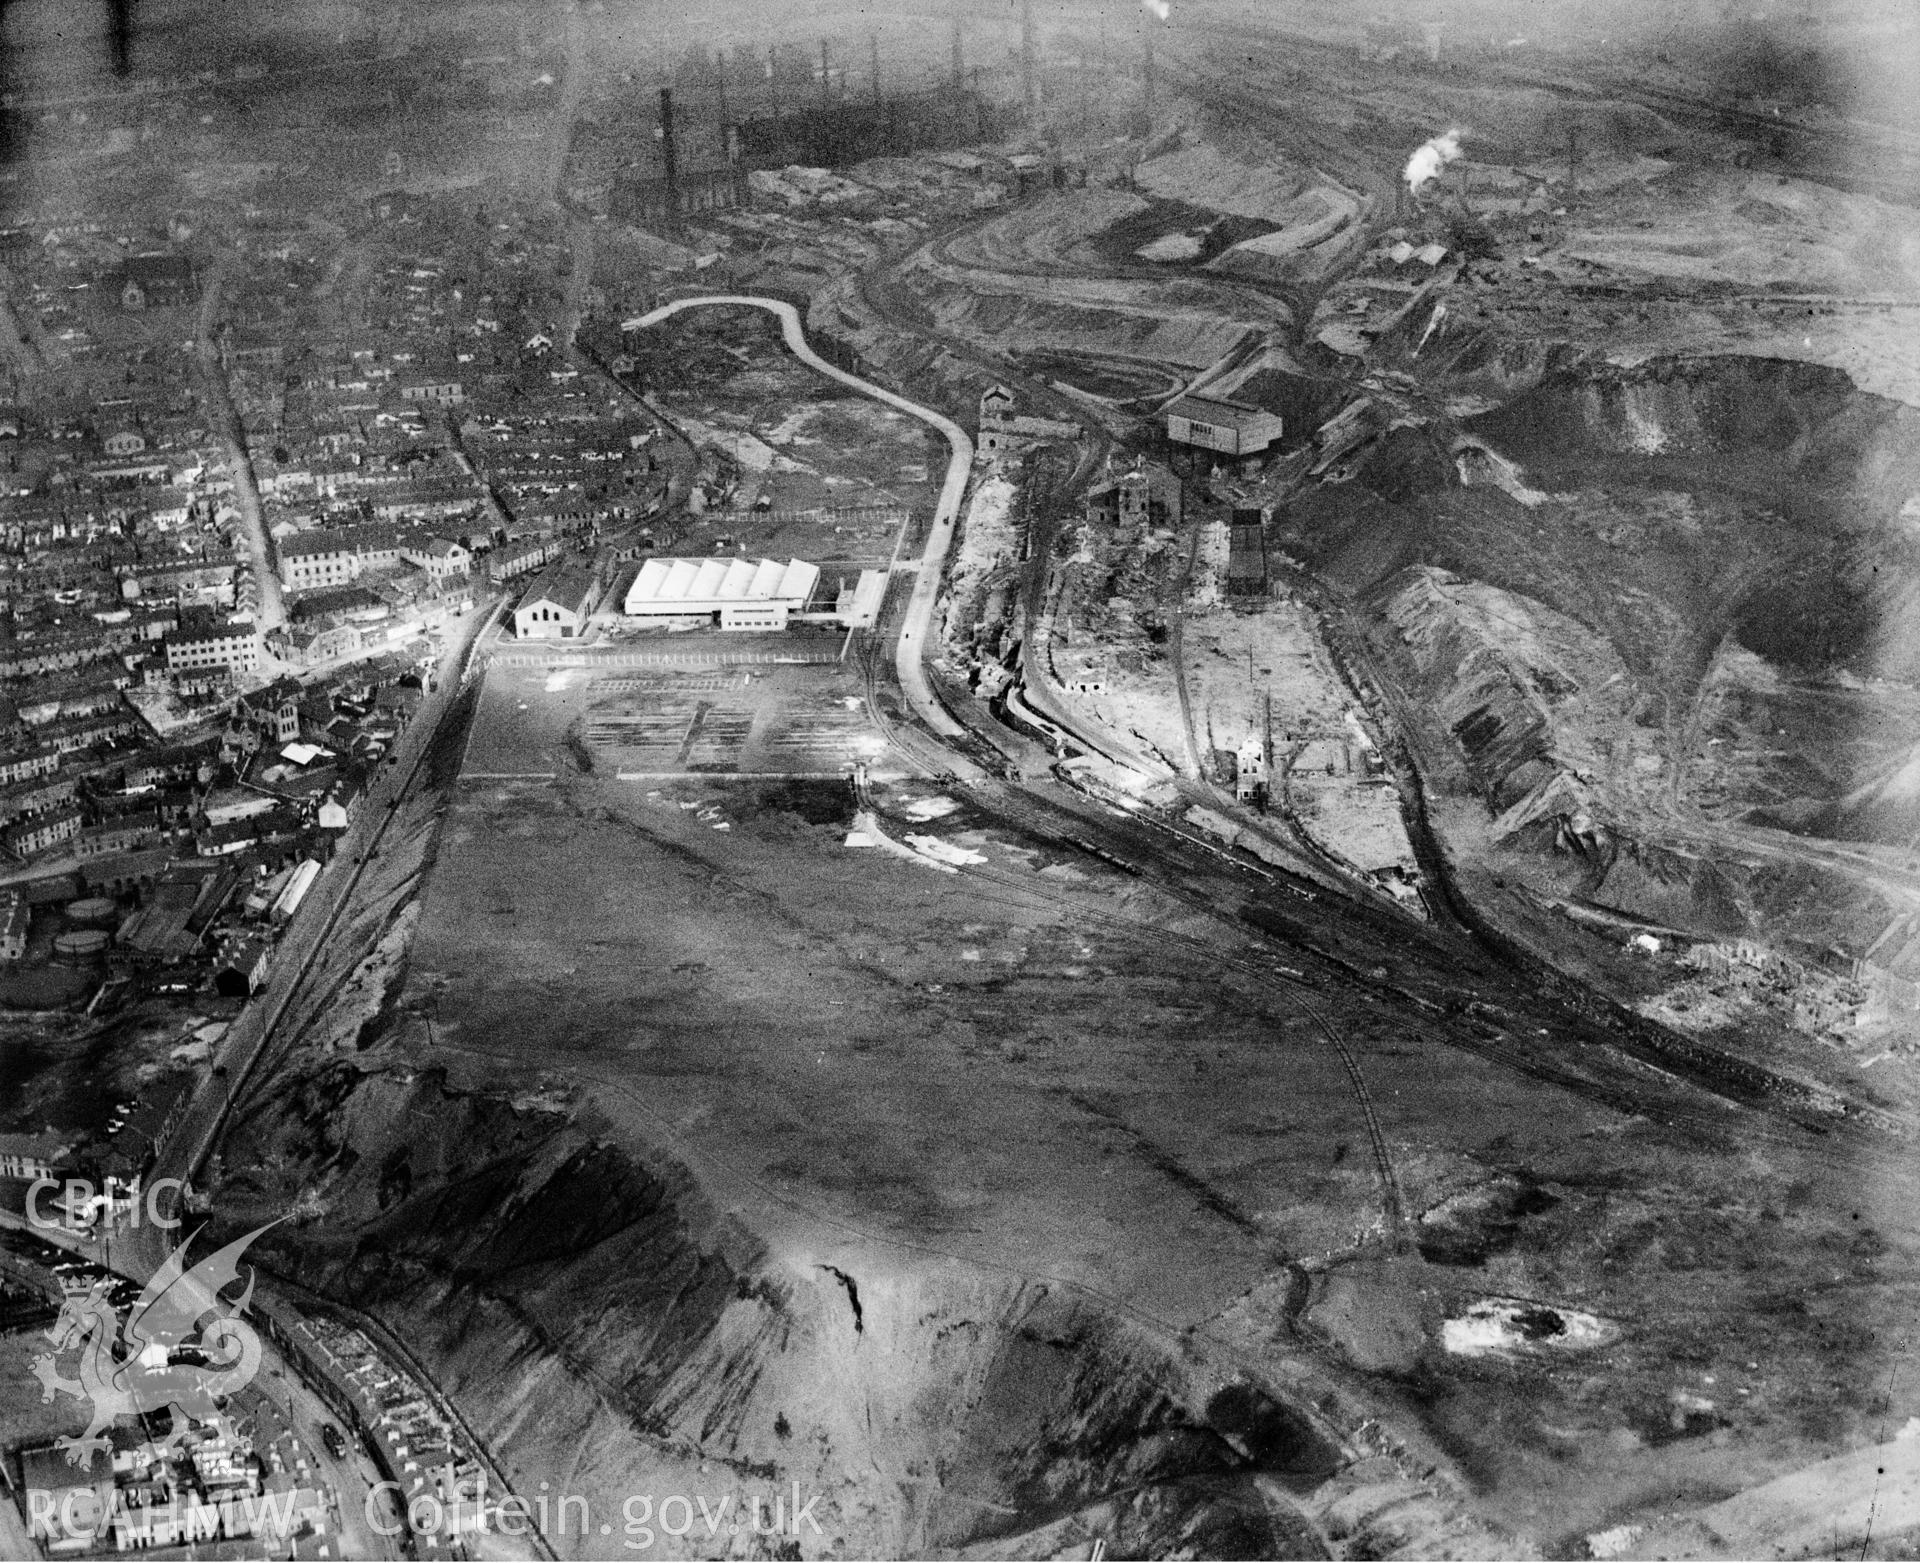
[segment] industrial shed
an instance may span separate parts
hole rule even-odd
[[[1215,451],[1235,458],[1260,453],[1283,435],[1283,418],[1247,403],[1191,394],[1179,398],[1166,411],[1168,438],[1173,442]]]
[[[518,639],[576,638],[583,633],[600,586],[592,567],[581,561],[561,560],[536,579],[513,614],[514,632]]]
[[[717,558],[695,559],[655,558],[644,563],[627,594],[623,610],[630,617],[655,620],[702,617],[717,621],[720,629],[777,630],[786,628],[789,616],[804,609],[819,581],[819,567],[808,562]]]

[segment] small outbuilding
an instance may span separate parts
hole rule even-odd
[[[125,261],[114,281],[114,291],[123,309],[134,311],[163,307],[176,307],[194,303],[199,293],[193,266],[189,257],[174,254],[133,255]]]
[[[216,964],[215,981],[216,991],[225,996],[246,998],[259,991],[267,983],[272,949],[268,940],[257,936],[249,935],[233,939],[223,946]]]
[[[578,638],[584,630],[598,593],[598,580],[590,565],[576,560],[564,560],[543,572],[530,586],[513,615],[515,636],[522,639]]]
[[[1167,408],[1167,431],[1170,441],[1238,458],[1259,453],[1279,439],[1284,431],[1281,415],[1244,403],[1222,398],[1190,395],[1180,398]]]

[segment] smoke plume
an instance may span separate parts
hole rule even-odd
[[[1141,0],[1141,8],[1161,22],[1167,22],[1170,16],[1170,5],[1169,0]]]
[[[1425,185],[1437,177],[1443,169],[1461,155],[1460,136],[1458,130],[1450,129],[1430,139],[1412,153],[1405,168],[1404,176],[1413,194],[1417,196]]]

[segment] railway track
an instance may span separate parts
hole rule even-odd
[[[1151,940],[1157,949],[1172,946],[1211,965],[1234,971],[1309,1018],[1343,1066],[1366,1130],[1380,1191],[1383,1222],[1391,1249],[1404,1247],[1406,1217],[1399,1179],[1371,1090],[1356,1054],[1318,1006],[1307,995],[1313,990],[1307,982],[1265,969],[1253,961],[1224,954],[1217,944],[1168,928],[1099,911],[1082,900],[1015,877],[1004,870],[968,868],[970,878],[989,882],[1010,893],[1003,895],[981,892],[981,900],[1017,911],[1029,909],[1035,897],[1054,906],[1077,927],[1094,926],[1131,942]],[[1124,860],[1095,850],[1096,854],[1126,871]]]
[[[1660,1027],[1566,976],[1504,937],[1456,895],[1419,807],[1410,822],[1448,917],[1439,923],[1413,924],[1400,914],[1283,869],[1239,864],[1248,890],[1237,919],[1298,950],[1308,950],[1360,988],[1414,1007],[1432,1024],[1463,1005],[1463,990],[1526,1019],[1527,1029],[1605,1049],[1640,1070],[1651,1068],[1720,1100],[1789,1117],[1804,1132],[1833,1126],[1827,1103],[1816,1104],[1800,1082]],[[1081,835],[1105,836],[1116,858],[1153,875],[1160,888],[1213,915],[1222,911],[1221,886],[1194,871],[1190,838],[1161,824],[1137,816],[1124,822],[1089,813],[1078,832],[1043,814],[1037,797],[1006,791],[996,805],[1027,832],[1075,848]],[[1580,1079],[1532,1047],[1493,1046],[1481,1030],[1448,1025],[1442,1039],[1571,1087]],[[1609,1104],[1661,1116],[1638,1089],[1605,1095]]]
[[[1033,794],[996,789],[982,804],[1026,835],[1067,851],[1087,853],[1209,918],[1232,916],[1241,933],[1276,944],[1296,966],[1290,968],[1154,922],[1101,911],[1044,883],[977,866],[965,872],[994,886],[981,894],[1014,909],[1040,899],[1074,920],[1135,940],[1146,938],[1240,975],[1255,987],[1307,1015],[1332,1045],[1350,1048],[1329,1005],[1384,1006],[1405,1016],[1405,1034],[1437,1049],[1460,1051],[1611,1110],[1715,1143],[1774,1146],[1784,1152],[1817,1153],[1852,1164],[1863,1155],[1905,1177],[1904,1134],[1877,1135],[1878,1151],[1866,1147],[1856,1129],[1899,1128],[1854,1104],[1843,1116],[1811,1100],[1801,1084],[1631,1016],[1624,1027],[1617,1007],[1520,952],[1492,951],[1470,935],[1404,922],[1279,876],[1261,882],[1264,904],[1224,906],[1220,885],[1196,869],[1183,838],[1076,813],[1060,818]],[[1384,1134],[1375,1147],[1385,1208],[1400,1196]],[[1357,1054],[1349,1056],[1371,1135],[1381,1127]]]
[[[324,908],[318,924],[295,925],[288,937],[300,940],[294,962],[277,972],[270,991],[238,1020],[220,1054],[221,1069],[202,1088],[211,1094],[187,1106],[174,1132],[156,1154],[154,1174],[193,1180],[275,1047],[277,1027],[319,963],[330,936],[348,910],[370,865],[375,862],[400,806],[431,757],[436,729],[471,688],[479,670],[474,653],[509,601],[498,599],[461,654],[460,680],[445,690],[440,710],[409,730],[415,749],[403,773],[388,772],[366,802],[372,811],[370,830],[338,885],[314,909]]]

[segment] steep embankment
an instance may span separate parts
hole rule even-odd
[[[1472,786],[1495,812],[1493,838],[1502,841],[1541,821],[1555,822],[1563,833],[1594,840],[1607,821],[1627,812],[1628,799],[1601,798],[1616,759],[1626,759],[1623,781],[1640,771],[1638,751],[1652,754],[1644,733],[1633,726],[1633,696],[1624,665],[1611,646],[1571,619],[1535,602],[1425,566],[1394,576],[1381,591],[1381,613],[1400,639],[1421,686],[1436,697],[1432,718],[1451,736]],[[1624,732],[1630,753],[1616,757],[1609,743],[1615,729]]]
[[[1312,489],[1289,514],[1290,544],[1367,606],[1384,666],[1404,682],[1406,720],[1426,733],[1433,784],[1480,807],[1474,850],[1500,843],[1532,851],[1556,894],[1586,894],[1634,914],[1713,932],[1786,920],[1807,939],[1850,938],[1881,914],[1879,894],[1796,854],[1795,834],[1905,843],[1920,826],[1909,760],[1920,737],[1910,686],[1920,673],[1920,413],[1856,391],[1838,371],[1751,358],[1668,361],[1630,369],[1560,356],[1466,355],[1456,367],[1459,383],[1501,405],[1467,420],[1401,421],[1347,463],[1351,481]]]
[[[592,1514],[615,1514],[633,1492],[733,1496],[799,1489],[818,1498],[819,1537],[803,1526],[800,1551],[899,1556],[985,1543],[990,1551],[1094,1509],[1110,1545],[1159,1553],[1176,1544],[1278,1557],[1323,1555],[1303,1499],[1341,1464],[1341,1452],[1311,1419],[1249,1386],[1224,1385],[1107,1311],[1042,1286],[911,1266],[848,1277],[828,1266],[773,1262],[750,1235],[712,1210],[679,1168],[641,1165],[603,1140],[594,1119],[554,1091],[509,1098],[454,1086],[440,1069],[415,1072],[344,1058],[313,1069],[290,1094],[241,1125],[229,1158],[254,1169],[222,1189],[228,1212],[305,1190],[301,1226],[261,1241],[260,1257],[318,1292],[347,1297],[380,1317],[428,1360],[518,1481],[586,1495]],[[655,1555],[726,1553],[697,1529]],[[620,1556],[619,1544],[589,1535],[561,1551]]]

